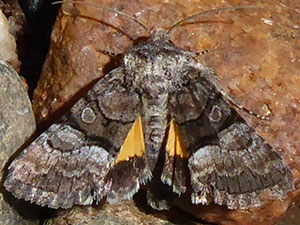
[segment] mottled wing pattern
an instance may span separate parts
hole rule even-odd
[[[208,131],[210,121],[205,121],[207,122],[197,124],[197,120],[203,116],[209,101],[210,95],[214,95],[214,90],[210,83],[203,79],[201,82],[193,82],[193,80],[189,81],[186,86],[184,86],[173,93],[169,95],[169,110],[171,117],[169,129],[167,135],[165,161],[161,177],[162,182],[168,184],[174,192],[180,195],[185,192],[187,188],[186,185],[189,172],[187,169],[188,160],[196,143],[205,141],[204,134],[211,133],[215,133],[215,131]],[[195,69],[191,68],[190,73],[196,73]],[[201,141],[201,136],[204,139]]]
[[[170,96],[170,107],[171,115],[178,127],[183,146],[186,150],[186,154],[190,155],[188,162],[191,183],[193,191],[192,196],[192,202],[196,204],[208,204],[212,201],[220,205],[226,204],[228,208],[246,208],[258,206],[262,205],[259,194],[266,189],[269,189],[275,198],[281,198],[285,196],[287,192],[293,189],[292,175],[289,168],[275,151],[260,136],[255,133],[229,104],[213,85],[205,76],[214,76],[214,74],[208,74],[204,75],[199,73],[199,76],[189,82],[187,86]],[[182,166],[176,169],[176,165],[171,169],[166,169],[162,175],[172,177],[170,185],[183,188],[183,179],[180,183],[176,177],[182,177]],[[164,168],[170,167],[168,161],[166,161]],[[191,72],[193,79],[196,75]]]
[[[139,98],[137,94],[123,87],[124,77],[124,72],[122,68],[117,68],[103,78],[82,98],[57,122],[52,125],[25,149],[10,165],[8,176],[5,182],[6,189],[12,192],[15,197],[25,199],[43,206],[46,205],[52,208],[68,208],[75,204],[91,204],[93,200],[98,201],[105,195],[110,193],[119,194],[121,198],[129,191],[135,191],[137,183],[142,175],[138,169],[133,169],[132,165],[126,165],[127,171],[118,171],[115,161],[120,153],[120,149],[131,127],[138,116],[139,107]],[[146,168],[142,157],[138,159],[140,168]],[[114,174],[116,182],[111,182],[111,173]],[[124,160],[123,164],[133,164]]]
[[[287,192],[293,189],[292,175],[289,169],[277,153],[272,149],[270,145],[266,144],[262,138],[255,133],[255,131],[243,122],[237,122],[222,130],[218,135],[218,143],[209,144],[198,149],[189,160],[189,167],[191,175],[191,182],[193,189],[192,202],[206,204],[212,200],[216,203],[221,205],[226,204],[230,209],[256,207],[260,206],[264,203],[259,199],[259,193],[268,188],[276,199],[286,196]]]
[[[146,160],[144,135],[142,125],[141,117],[139,116],[135,121],[132,127],[128,133],[126,138],[121,148],[117,158],[115,160],[113,168],[110,170],[105,179],[105,189],[107,193],[107,201],[112,204],[117,203],[123,199],[131,199],[135,193],[139,190],[141,184],[145,183],[152,178],[152,174]]]
[[[40,136],[18,156],[9,167],[9,173],[5,183],[6,189],[12,192],[14,196],[44,206],[46,205],[52,208],[68,208],[75,204],[91,204],[96,196],[100,198],[103,191],[103,178],[112,164],[113,158],[105,149],[99,146],[89,146],[85,144],[85,136],[79,131],[65,124],[54,124]],[[55,139],[63,140],[65,146],[56,146]]]

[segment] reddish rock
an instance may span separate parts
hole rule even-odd
[[[129,1],[89,1],[116,9],[134,17],[151,30],[162,28],[166,29],[179,20],[195,13],[216,8],[246,4],[263,8],[213,12],[198,17],[201,23],[191,23],[174,30],[172,39],[175,44],[187,50],[198,52],[207,49],[213,49],[209,54],[199,57],[199,61],[208,66],[215,69],[220,78],[220,82],[229,95],[246,108],[260,115],[270,115],[270,120],[262,120],[242,112],[243,117],[255,128],[259,134],[279,152],[292,169],[296,185],[298,185],[300,176],[300,144],[299,140],[300,132],[300,69],[299,40],[300,2],[286,0],[279,2],[271,0],[260,2],[250,0],[246,2],[242,1],[155,1],[151,0]],[[110,58],[100,52],[105,51],[123,53],[134,44],[129,38],[135,39],[146,35],[145,31],[138,25],[112,13],[91,6],[64,4],[56,22],[51,39],[51,48],[45,64],[43,73],[34,96],[34,110],[38,121],[44,120],[55,113],[61,107],[68,108],[71,102],[78,98],[80,90],[87,90],[90,85],[117,64],[109,63]],[[266,194],[266,205],[260,208],[245,210],[229,210],[225,207],[189,205],[189,199],[183,199],[177,204],[185,210],[208,221],[221,224],[238,224],[242,225],[255,224],[266,225],[273,224],[284,216],[285,212],[298,194],[299,190],[295,190],[283,201],[271,201]]]
[[[294,205],[293,203],[292,205],[286,213],[285,219],[284,217],[280,222],[279,222],[275,225],[298,225],[300,221],[300,211],[299,204],[298,204],[295,203],[298,202],[299,202],[300,198],[300,196],[298,196],[298,200],[297,201],[296,200]]]
[[[293,192],[289,194],[289,197],[283,200],[273,201],[269,200],[266,201],[264,206],[257,208],[252,208],[245,210],[228,210],[225,206],[213,205],[206,206],[200,205],[195,205],[191,203],[189,197],[185,197],[180,199],[177,204],[183,210],[190,213],[199,218],[212,222],[219,224],[226,225],[251,225],[255,224],[264,225],[274,225],[278,222],[285,218],[286,211],[293,205],[294,205],[293,201],[299,194],[299,190]],[[295,210],[289,214],[293,214]]]

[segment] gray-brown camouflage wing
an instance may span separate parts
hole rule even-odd
[[[175,92],[170,94],[169,99],[169,111],[171,115],[171,120],[174,120],[179,132],[179,136],[182,142],[186,152],[186,157],[179,157],[175,155],[170,155],[166,150],[166,157],[163,172],[161,177],[163,182],[169,184],[172,188],[174,192],[180,194],[186,192],[186,183],[188,171],[186,170],[188,158],[199,147],[211,142],[211,138],[218,134],[218,133],[226,124],[228,120],[232,118],[231,110],[218,94],[215,90],[211,83],[200,77],[196,77],[200,80],[191,80],[184,86]],[[191,68],[191,73],[198,73],[195,69]],[[222,112],[222,116],[218,115]]]
[[[188,162],[193,192],[192,197],[192,202],[196,204],[208,204],[213,201],[218,204],[226,204],[228,208],[248,208],[254,206],[258,206],[262,204],[259,194],[268,188],[276,199],[285,197],[287,192],[293,189],[293,181],[291,171],[281,158],[260,136],[256,134],[227,102],[214,86],[213,77],[207,78],[202,75],[193,80],[191,80],[187,86],[173,95],[170,102],[170,106],[173,113],[173,117],[178,126],[180,137],[187,151],[191,156]],[[206,76],[215,76],[212,74],[207,74]]]
[[[107,187],[105,177],[110,170],[115,166],[114,161],[123,143],[130,128],[137,117],[139,109],[139,96],[123,86],[124,80],[124,72],[122,68],[117,68],[102,79],[82,98],[57,122],[51,126],[24,150],[12,163],[9,167],[9,172],[5,184],[6,189],[12,192],[14,196],[33,202],[43,206],[46,205],[52,208],[68,208],[75,204],[91,204],[93,200],[98,201],[106,194],[113,191],[118,192],[127,187],[122,182],[118,183],[118,187],[114,186]],[[127,178],[120,172],[120,177],[114,178],[120,181]],[[136,175],[134,170],[132,173],[127,175]]]
[[[263,204],[259,196],[262,191],[269,189],[270,193],[277,199],[285,197],[287,193],[293,189],[293,181],[291,171],[280,157],[261,137],[256,134],[254,130],[244,123],[240,122],[236,122],[221,131],[218,135],[218,142],[206,145],[198,149],[189,160],[189,167],[191,175],[191,184],[193,189],[192,202],[197,203],[207,204],[213,200],[216,203],[221,205],[226,204],[229,209],[256,207]]]

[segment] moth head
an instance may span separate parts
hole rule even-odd
[[[175,46],[168,38],[168,36],[164,30],[159,30],[154,33],[155,39],[151,38],[147,41],[131,49],[131,51],[124,55],[123,62],[126,75],[125,77],[126,83],[131,84],[129,86],[140,92],[146,92],[155,90],[159,93],[166,91],[170,93],[179,89],[189,80],[188,78],[190,69],[189,65],[192,61],[197,64],[193,57],[193,54],[185,51]]]

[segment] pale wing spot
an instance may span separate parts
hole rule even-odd
[[[94,109],[89,108],[91,107],[87,107],[83,109],[81,115],[81,119],[84,123],[89,124],[93,123],[96,119],[96,116],[93,110]]]
[[[212,122],[217,122],[221,121],[222,117],[222,115],[223,115],[221,110],[219,106],[218,105],[214,105],[211,110],[210,114],[209,115],[209,120]]]

